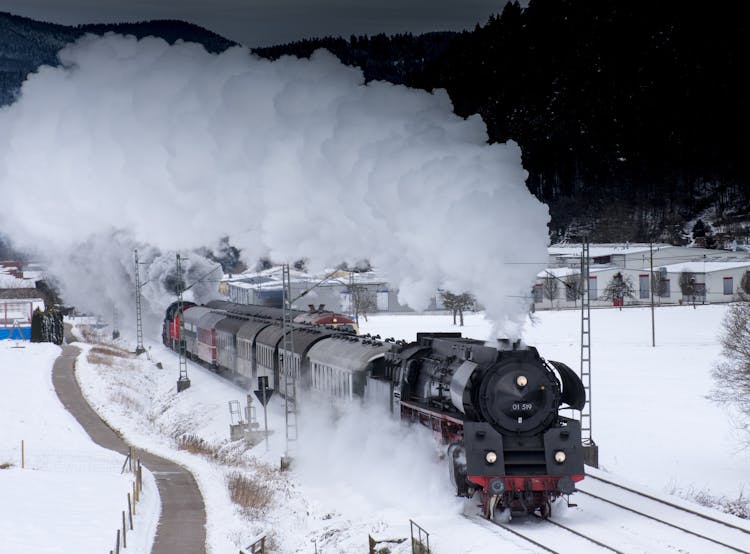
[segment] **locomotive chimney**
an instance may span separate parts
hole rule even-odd
[[[309,310],[311,312],[315,312],[315,306],[312,304],[308,304]]]
[[[325,304],[319,304],[318,311],[323,311],[325,307]]]

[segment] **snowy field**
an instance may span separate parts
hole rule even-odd
[[[430,434],[422,429],[406,428],[373,409],[352,406],[335,410],[301,398],[299,435],[292,472],[279,473],[278,465],[285,448],[283,400],[273,397],[269,405],[270,449],[261,442],[244,454],[239,443],[229,443],[229,400],[246,402],[244,390],[193,364],[188,365],[192,387],[178,395],[174,389],[178,371],[175,354],[152,342],[148,359],[118,359],[108,364],[90,364],[81,355],[77,372],[87,396],[98,411],[133,443],[184,464],[194,472],[208,507],[208,541],[211,554],[234,551],[267,534],[277,553],[346,553],[366,551],[368,534],[379,540],[408,538],[410,518],[430,532],[430,542],[436,554],[494,553],[501,547],[524,552],[536,551],[526,544],[462,516],[467,504],[453,496],[446,471]],[[651,322],[649,309],[599,310],[592,311],[593,435],[600,449],[600,468],[621,481],[638,484],[659,495],[735,499],[750,490],[749,453],[738,448],[738,435],[730,412],[704,398],[712,387],[711,370],[719,355],[718,334],[725,307],[718,306],[658,308],[656,312],[656,348],[651,347]],[[4,390],[28,391],[10,397],[5,420],[11,421],[11,433],[3,433],[0,452],[12,462],[14,444],[37,433],[73,449],[106,459],[107,453],[90,444],[75,423],[61,411],[48,378],[57,347],[32,345],[22,350],[3,344],[0,354]],[[17,475],[38,474],[32,489],[45,502],[43,477],[58,479],[60,488],[74,489],[85,476],[103,493],[75,500],[71,511],[56,516],[59,526],[74,529],[88,509],[88,532],[99,527],[106,540],[115,527],[98,519],[108,491],[101,473],[62,470],[26,472],[15,468],[0,471],[0,493],[25,502],[28,492]],[[527,324],[523,337],[545,357],[579,367],[580,313],[576,311],[537,312],[535,324]],[[418,331],[459,331],[484,340],[491,326],[480,315],[470,314],[463,329],[454,328],[450,316],[376,316],[361,324],[363,332],[412,340]],[[35,532],[23,532],[38,524],[39,515],[2,503],[1,537],[12,536],[28,549],[4,550],[6,542],[0,545],[0,552],[53,552]],[[595,513],[585,497],[578,495],[578,509],[556,505],[552,515],[569,521],[590,521],[616,533],[622,524],[605,513]],[[228,481],[239,474],[254,484],[255,508],[240,508],[230,500]],[[203,455],[177,449],[178,441],[187,436],[192,444],[204,441]],[[76,549],[58,551],[99,552],[108,549],[81,542]],[[410,553],[408,542],[387,544],[393,554]],[[80,527],[65,539],[72,546],[83,531]],[[263,424],[263,409],[253,400],[261,428]],[[657,550],[670,550],[669,537]],[[115,517],[122,510],[113,499]],[[121,457],[111,455],[114,466]]]
[[[124,456],[95,445],[73,417],[63,407],[54,391],[50,370],[61,348],[48,344],[33,344],[0,340],[0,386],[3,392],[0,410],[1,429],[0,438],[0,554],[72,553],[107,552],[114,547],[116,531],[121,524],[121,512],[127,509],[127,493],[132,491],[133,474],[121,474]],[[159,504],[153,477],[144,470],[144,488],[132,531],[127,534],[129,554],[149,553],[158,518]],[[21,441],[24,441],[24,466],[22,470]]]

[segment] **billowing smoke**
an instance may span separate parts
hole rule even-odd
[[[513,335],[525,312],[531,282],[546,260],[548,210],[526,190],[520,148],[514,143],[487,145],[486,128],[479,116],[463,119],[454,115],[445,91],[425,92],[381,82],[364,83],[362,73],[321,50],[308,60],[286,57],[274,62],[259,59],[239,47],[214,56],[195,44],[109,35],[85,38],[59,52],[60,67],[42,67],[25,82],[18,100],[0,112],[0,183],[3,206],[3,227],[19,248],[34,248],[51,264],[71,302],[95,303],[103,312],[119,297],[132,299],[132,248],[140,245],[149,261],[158,260],[166,275],[173,266],[174,251],[209,245],[227,234],[251,267],[260,254],[279,260],[309,259],[313,269],[367,258],[400,289],[401,299],[419,310],[439,288],[474,292],[491,317]],[[146,295],[162,307],[158,286]]]

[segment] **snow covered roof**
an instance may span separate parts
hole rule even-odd
[[[301,283],[309,286],[324,281],[321,286],[346,285],[351,281],[357,284],[377,284],[386,283],[387,279],[382,275],[374,271],[356,272],[328,270],[314,274],[293,270],[289,272],[291,283]],[[250,289],[277,289],[282,286],[281,277],[281,270],[279,266],[258,272],[246,272],[241,275],[234,276],[227,281],[232,287]]]
[[[727,262],[715,261],[697,261],[674,264],[664,266],[669,273],[691,272],[696,273],[707,273],[719,271],[724,271],[743,268],[750,270],[750,260],[744,261]]]
[[[613,243],[611,244],[589,244],[589,255],[591,258],[615,255],[640,254],[650,251],[650,245],[645,243]],[[581,257],[582,244],[556,244],[547,248],[550,255],[569,257],[574,256]],[[670,248],[674,248],[674,246],[666,244],[654,244],[652,248],[656,251]]]
[[[570,275],[576,275],[580,274],[580,270],[565,267],[563,268],[548,268],[542,271],[537,274],[537,278],[544,278],[553,277],[562,278],[566,277]]]
[[[0,289],[0,299],[7,300],[17,300],[22,299],[26,300],[31,299],[37,299],[41,301],[42,297],[39,291],[33,288],[8,288],[6,289]]]

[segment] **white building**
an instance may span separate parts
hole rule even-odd
[[[624,305],[650,304],[650,288],[653,280],[655,292],[654,301],[658,304],[678,304],[688,302],[714,303],[731,301],[737,298],[744,277],[750,281],[750,254],[745,251],[731,251],[673,246],[664,244],[591,244],[589,248],[589,293],[592,306],[612,305],[614,301],[603,298],[603,292],[616,274],[620,274],[632,287],[632,295],[624,298]],[[582,248],[580,244],[552,245],[549,249],[549,268],[538,274],[532,292],[535,309],[576,307],[580,305],[580,272]],[[654,278],[651,271],[652,263]]]
[[[297,297],[305,293],[292,304],[295,309],[307,310],[309,304],[323,305],[328,309],[345,313],[352,313],[352,289],[357,289],[357,294],[367,294],[372,301],[367,313],[384,312],[408,312],[414,310],[398,302],[398,289],[390,284],[385,276],[375,271],[359,272],[351,272],[342,270],[313,274],[292,270],[290,274],[290,282],[293,296]],[[276,267],[259,272],[247,272],[224,280],[220,287],[230,301],[245,304],[255,304],[275,306],[281,306],[282,298],[281,267]],[[431,301],[428,309],[442,309],[437,290],[436,295]]]

